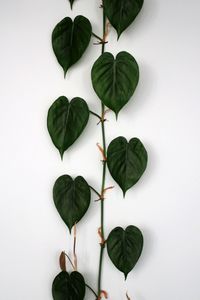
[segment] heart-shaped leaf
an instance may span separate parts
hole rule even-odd
[[[87,124],[89,117],[89,110],[87,104],[83,99],[79,98],[74,98],[70,103],[67,98],[63,96],[61,96],[53,103],[48,112],[47,123],[48,130],[52,140],[54,144],[59,151],[62,158],[65,151],[73,144],[83,131]]]
[[[107,242],[107,248],[108,254],[111,260],[118,270],[124,273],[126,279],[129,272],[133,269],[137,262],[141,254],[143,246],[143,237],[141,231],[137,227],[130,225],[125,230],[121,227],[117,227],[111,231],[108,237]]]
[[[85,214],[89,206],[90,202],[91,195],[89,186],[83,177],[79,176],[73,180],[69,175],[63,175],[57,179],[54,185],[53,190],[53,197],[55,205],[61,217],[71,232],[72,227],[81,220],[81,219]]]
[[[52,285],[52,291],[53,299],[56,300],[83,300],[85,296],[85,281],[83,277],[79,272],[75,271],[70,274],[65,271],[61,271],[55,278]]]
[[[68,69],[80,59],[88,46],[90,41],[92,32],[92,28],[89,20],[83,16],[77,16],[73,21],[68,17],[64,18],[62,21],[57,24],[53,31],[52,36],[52,43],[53,49],[59,63],[62,67],[66,76],[66,74]]]
[[[100,56],[94,64],[91,72],[93,87],[98,96],[105,105],[112,110],[118,115],[119,112],[125,104],[129,101],[135,90],[137,86],[139,79],[139,68],[137,63],[133,56],[126,52],[119,52],[115,59],[111,53],[106,52]]]
[[[107,155],[107,161],[109,170],[114,180],[118,183],[122,190],[125,197],[126,191],[136,184],[144,172],[146,168],[148,159],[147,152],[140,140],[137,138],[132,138],[129,142],[123,137],[118,137],[111,142],[108,148]]]
[[[104,0],[105,13],[113,27],[115,28],[118,34],[118,38],[119,38],[121,34],[134,20],[139,13],[143,5],[144,0],[111,0],[113,1],[108,0]]]

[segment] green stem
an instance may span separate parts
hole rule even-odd
[[[101,290],[102,269],[103,257],[105,246],[104,242],[103,244],[102,242],[100,245],[101,249],[100,247],[99,267],[98,276],[98,297],[100,297],[101,292],[102,288]],[[103,119],[103,117],[105,113],[105,107],[103,103],[102,103],[101,108],[102,116],[101,125],[102,135],[103,149],[105,157],[106,155],[106,144],[105,131],[105,127]],[[104,232],[104,201],[102,198],[100,202],[101,208],[101,218],[100,216],[101,231],[102,241],[106,240],[105,239]],[[106,165],[107,165],[106,161],[103,161],[102,181],[101,190],[101,195],[103,195],[105,187],[106,171]],[[105,36],[106,24],[106,18],[104,10],[104,6],[102,4],[103,10],[103,37]],[[104,53],[105,49],[105,43],[103,43],[102,46],[102,54]]]
[[[87,284],[84,285],[96,296],[97,299],[98,297],[98,296],[94,290]]]
[[[73,269],[74,271],[75,269],[75,267],[67,253],[64,252],[65,255],[68,259]]]
[[[102,4],[103,14],[103,39],[101,40],[105,40],[104,37],[105,39],[106,27],[106,17],[105,13],[103,0],[102,0]],[[104,53],[105,49],[105,43],[103,43],[102,46],[102,55]]]

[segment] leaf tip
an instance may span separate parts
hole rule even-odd
[[[72,234],[72,230],[76,223],[77,222],[72,222],[72,225],[71,222],[67,224],[67,226],[69,230],[70,236]]]
[[[115,112],[116,121],[118,121],[118,116],[119,112]]]
[[[69,1],[70,3],[70,7],[72,11],[73,8],[73,2],[75,1],[71,0]]]
[[[59,150],[60,155],[62,162],[63,160],[64,151],[63,150]]]
[[[126,194],[126,190],[124,190],[126,189],[122,190],[123,194],[123,198],[125,199]]]
[[[120,37],[122,32],[118,31],[117,32],[117,40],[118,42]]]

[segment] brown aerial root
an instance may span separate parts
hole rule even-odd
[[[106,42],[110,29],[111,25],[110,27],[110,23],[107,19],[106,24],[106,26],[105,33],[103,37],[103,41]]]
[[[74,261],[73,266],[74,264],[74,270],[77,271],[77,262],[76,247],[76,224],[75,222],[74,229],[74,240],[73,253]]]
[[[107,158],[106,158],[104,150],[100,145],[98,142],[97,144],[96,144],[102,156],[103,160],[103,162],[106,162]]]
[[[105,188],[103,191],[101,197],[102,195],[102,199],[106,198],[105,197],[105,193],[109,190],[114,188],[114,186],[112,186]]]
[[[100,245],[103,245],[101,246],[105,245],[106,241],[103,236],[102,233],[102,229],[100,226],[98,229],[98,234],[100,238]]]
[[[100,120],[97,124],[98,126],[101,122],[102,123],[106,121],[109,121],[105,118],[106,114],[110,111],[110,109],[106,109],[102,114],[101,118],[100,116]]]
[[[105,198],[105,195],[106,191],[114,188],[114,186],[110,186],[110,187],[105,188],[102,193],[99,199],[95,200],[95,202],[102,200],[102,202]]]

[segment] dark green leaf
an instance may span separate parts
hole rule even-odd
[[[53,103],[48,112],[47,123],[48,130],[52,140],[54,144],[59,151],[62,158],[65,151],[73,144],[83,131],[87,124],[89,117],[89,110],[87,104],[83,99],[79,98],[74,98],[70,103],[67,98],[63,96],[61,96]]]
[[[109,20],[112,25],[116,30],[118,34],[118,38],[119,38],[121,34],[134,20],[139,13],[143,5],[144,0],[104,0],[104,2],[105,12]]]
[[[107,161],[109,170],[114,180],[118,183],[122,190],[125,196],[126,191],[136,184],[146,169],[147,163],[148,158],[146,150],[140,140],[136,138],[132,138],[129,142],[123,137],[118,137],[111,142],[108,148],[107,155]]]
[[[111,53],[106,52],[100,56],[94,64],[92,70],[92,79],[93,87],[98,96],[105,105],[116,113],[116,116],[124,105],[129,101],[135,90],[137,86],[139,79],[139,68],[134,58],[129,53],[125,52],[119,52],[115,59]]]
[[[89,20],[82,16],[78,16],[74,19],[74,23],[69,17],[64,18],[62,21],[57,24],[53,31],[52,36],[52,43],[53,49],[59,63],[62,67],[64,71],[64,74],[66,74],[67,70],[80,59],[83,54],[88,46],[91,36],[92,32],[92,28]]]
[[[80,273],[75,271],[70,274],[64,271],[61,271],[55,278],[52,285],[52,291],[53,299],[56,300],[83,300],[85,296],[85,281],[83,277]]]
[[[130,225],[132,226],[128,226],[124,231],[124,229],[120,227],[116,227],[116,228],[112,230],[108,237],[107,242],[107,248],[108,254],[111,260],[118,270],[119,270],[124,273],[126,279],[129,272],[133,269],[137,262],[141,254],[143,246],[143,237],[141,232],[137,227]]]
[[[53,197],[55,205],[61,217],[71,232],[72,227],[81,220],[81,219],[85,214],[89,206],[91,196],[90,189],[87,183],[83,177],[79,176],[74,180],[68,175],[63,175],[57,179],[54,185],[53,190]]]

